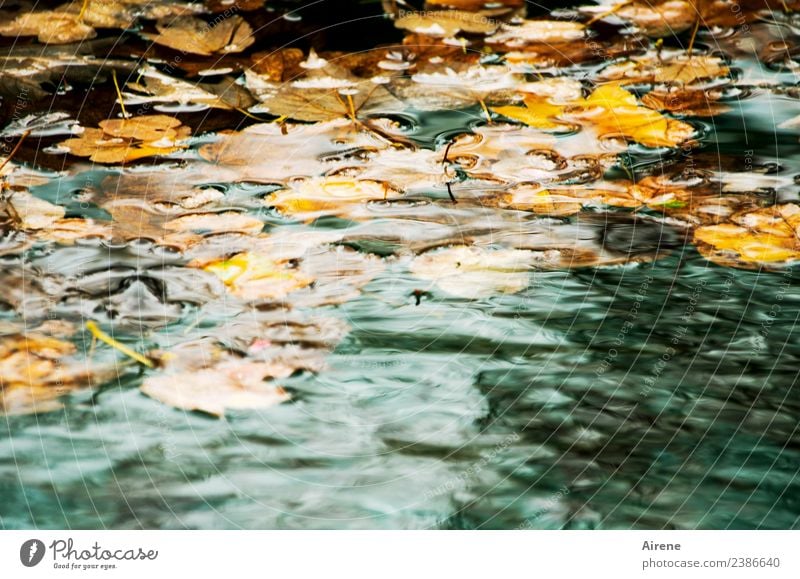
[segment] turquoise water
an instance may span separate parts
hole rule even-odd
[[[298,307],[300,313],[339,320],[349,328],[318,374],[300,373],[283,382],[293,400],[266,410],[229,411],[224,420],[172,409],[139,393],[146,370],[133,369],[98,390],[74,392],[61,412],[2,418],[0,428],[0,528],[150,528],[621,529],[636,528],[782,529],[800,527],[800,439],[798,435],[800,339],[795,331],[799,316],[798,271],[750,271],[719,266],[700,256],[678,230],[630,212],[587,211],[574,218],[544,218],[512,211],[504,218],[520,229],[510,232],[486,217],[492,210],[461,203],[452,206],[440,190],[419,194],[415,203],[373,207],[373,217],[363,223],[334,218],[288,223],[256,202],[269,186],[220,184],[229,205],[263,219],[268,231],[341,232],[345,245],[382,256],[385,268],[352,299],[336,306]],[[114,247],[89,242],[70,248],[33,248],[29,264],[49,275],[72,275],[83,281],[81,299],[59,303],[58,315],[77,320],[88,310],[109,311],[108,300],[119,294],[114,315],[127,321],[120,334],[141,347],[166,347],[185,336],[213,335],[230,314],[189,276],[182,257],[146,244]],[[625,265],[531,272],[527,289],[470,300],[451,296],[414,278],[401,250],[445,243],[466,235],[480,239],[511,232],[537,243],[586,243],[620,256],[649,256]],[[694,153],[709,173],[733,164],[756,175],[786,177],[761,191],[784,201],[798,200],[798,131],[774,129],[776,124],[798,114],[796,98],[755,89],[723,115],[694,123],[704,131],[703,146]],[[407,134],[423,147],[440,147],[450,136],[481,124],[479,108],[438,115],[404,113]],[[101,184],[112,172],[85,173],[38,187],[34,192],[79,214],[103,219],[103,209],[64,203],[75,182]],[[125,293],[128,278],[159,279],[159,288],[193,295],[177,302],[166,300],[149,281],[142,293]],[[644,172],[662,159],[650,150],[632,151],[628,170]],[[4,279],[23,266],[18,256],[3,257]],[[756,65],[741,61],[742,72]]]

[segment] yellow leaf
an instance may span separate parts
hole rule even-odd
[[[601,137],[621,136],[649,147],[673,147],[689,139],[694,132],[692,126],[677,120],[668,119],[656,111],[638,105],[635,96],[614,83],[599,87],[581,103],[576,103],[582,110],[577,111],[577,117],[585,122],[591,123],[598,131]]]
[[[590,96],[583,100],[583,104],[587,106],[597,106],[609,109],[617,107],[637,107],[636,97],[631,93],[622,88],[617,84],[611,83],[597,87]]]
[[[552,119],[563,112],[564,107],[560,105],[550,104],[547,99],[537,95],[527,95],[524,100],[526,107],[514,106],[504,106],[491,108],[493,111],[504,116],[521,122],[529,126],[545,130],[555,129],[564,127],[563,123],[556,122]]]
[[[204,266],[204,270],[215,274],[223,281],[232,293],[246,299],[276,299],[281,298],[293,291],[309,285],[315,280],[289,268],[285,264],[260,255],[244,252],[236,255],[228,259],[212,262]]]
[[[493,111],[533,127],[546,130],[560,127],[570,120],[575,120],[584,125],[595,128],[601,137],[624,137],[646,146],[655,147],[669,147],[678,145],[689,138],[695,132],[690,125],[676,120],[668,119],[656,111],[637,105],[636,96],[614,83],[597,87],[586,99],[580,99],[565,105],[553,105],[544,97],[536,95],[525,96],[525,107],[512,106],[498,107]],[[554,121],[553,117],[559,117],[561,122]]]
[[[265,199],[265,203],[289,215],[311,218],[324,214],[337,215],[345,215],[369,201],[382,200],[392,196],[397,196],[397,192],[383,182],[374,180],[327,177],[329,178],[310,179],[303,181],[294,188],[277,191]]]
[[[782,264],[800,259],[800,239],[797,234],[800,229],[800,207],[793,204],[785,204],[738,213],[732,216],[731,222],[700,227],[695,231],[694,238],[700,252],[713,261],[727,265],[746,267],[756,264]]]

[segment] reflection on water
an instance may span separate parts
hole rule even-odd
[[[0,439],[0,523],[2,527],[225,528],[792,528],[800,526],[800,439],[797,432],[799,367],[797,273],[745,271],[712,264],[683,242],[681,231],[643,217],[584,213],[581,217],[543,218],[513,211],[500,214],[476,201],[485,190],[456,189],[461,203],[449,206],[442,188],[402,201],[372,204],[367,214],[286,223],[257,201],[275,188],[265,183],[228,184],[216,173],[227,206],[258,215],[268,226],[306,233],[336,232],[345,246],[388,257],[384,269],[352,300],[314,310],[351,327],[319,375],[299,374],[284,382],[294,401],[261,411],[233,411],[224,421],[171,409],[139,393],[142,375],[135,370],[97,391],[76,391],[63,412],[7,418]],[[67,285],[72,297],[58,304],[60,316],[105,316],[135,335],[153,327],[159,331],[145,337],[150,346],[164,347],[193,331],[213,334],[228,314],[218,306],[219,288],[177,253],[140,243],[109,247],[88,243],[33,258],[38,277],[21,299],[33,300]],[[717,180],[733,164],[748,163],[768,196],[797,200],[797,133],[773,130],[774,124],[796,114],[795,100],[756,91],[705,126],[704,152],[719,160],[706,177]],[[586,248],[577,258],[610,265],[641,256],[627,265],[569,269],[558,263],[532,268],[525,291],[470,300],[452,296],[410,274],[411,253],[465,241],[488,247],[501,242],[532,252],[547,247]],[[440,115],[398,115],[401,129],[423,147],[437,148],[455,135],[480,126],[479,107]],[[108,173],[80,176],[108,192],[141,186]],[[37,194],[54,202],[76,187],[68,178],[40,187]],[[634,151],[629,168],[638,172],[662,161],[656,154]],[[66,209],[100,219],[105,209],[74,205]],[[759,113],[765,105],[779,117],[766,121]]]
[[[323,374],[289,381],[296,402],[265,411],[234,413],[226,422],[176,412],[140,395],[132,379],[74,399],[64,414],[10,418],[3,445],[4,526],[82,527],[481,528],[785,528],[797,525],[797,338],[791,334],[798,317],[795,275],[759,274],[709,265],[690,250],[650,264],[622,269],[533,273],[530,289],[520,294],[474,302],[436,297],[416,303],[408,297],[417,282],[390,270],[372,283],[362,297],[336,311],[353,328]]]

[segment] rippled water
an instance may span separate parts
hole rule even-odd
[[[73,393],[63,412],[4,418],[0,436],[0,521],[3,527],[132,528],[792,528],[800,526],[800,440],[798,436],[800,340],[794,332],[800,313],[796,270],[775,273],[723,268],[704,259],[676,233],[648,223],[599,214],[556,220],[519,217],[525,234],[600,239],[613,252],[665,250],[660,260],[611,267],[533,272],[524,292],[469,300],[422,288],[403,260],[392,260],[355,300],[314,311],[346,322],[351,331],[327,358],[328,369],[318,375],[300,374],[284,382],[294,400],[263,411],[233,411],[224,421],[169,408],[140,394],[141,372],[97,390]],[[757,92],[706,124],[703,151],[723,159],[750,156],[754,168],[797,178],[798,140],[796,132],[774,130],[774,125],[797,114],[796,100]],[[204,292],[185,272],[180,257],[131,246],[114,248],[89,244],[33,258],[49,272],[80,276],[85,293],[146,327],[147,298],[108,304],[111,286],[153,267],[148,279],[184,284],[185,295]],[[232,204],[261,216],[268,225],[306,230],[343,229],[361,249],[387,254],[393,249],[369,228],[383,226],[424,244],[429,224],[404,219],[403,212],[442,211],[441,205],[374,207],[376,218],[368,224],[332,219],[287,226],[247,202],[266,190],[262,185],[226,188]],[[145,338],[150,345],[164,346],[190,331],[211,332],[226,313],[203,311],[201,296],[167,307],[157,303],[151,315],[170,325]],[[479,122],[481,112],[472,109],[441,115],[408,116],[410,136],[430,148]],[[72,186],[66,179],[41,187],[36,194],[54,201]],[[630,159],[635,171],[660,160],[644,150]],[[444,205],[457,235],[466,209]],[[111,173],[79,174],[73,181],[100,183]],[[91,277],[100,264],[114,264],[119,274]],[[102,209],[76,206],[68,210],[102,219]],[[796,185],[776,191],[783,200],[797,200]],[[63,304],[63,313],[79,313],[83,304]]]

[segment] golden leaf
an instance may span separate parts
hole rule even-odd
[[[482,34],[491,34],[497,30],[498,23],[482,15],[464,11],[454,10],[446,10],[442,11],[431,11],[407,14],[398,19],[394,24],[399,28],[416,33],[437,37],[453,37],[459,32]]]
[[[101,121],[98,129],[87,128],[79,137],[65,140],[59,145],[67,148],[72,155],[88,157],[93,161],[101,163],[123,163],[146,157],[169,154],[186,147],[180,141],[191,135],[191,129],[182,125],[177,119],[164,115],[136,117],[131,119],[117,119]]]
[[[286,264],[261,255],[245,252],[227,259],[210,262],[202,267],[205,271],[213,273],[221,279],[233,294],[248,300],[259,299],[281,299],[293,291],[310,285],[314,280],[290,268]]]
[[[536,95],[527,95],[524,99],[525,107],[510,105],[511,106],[492,107],[492,111],[535,128],[546,130],[569,128],[563,123],[552,120],[563,112],[565,106],[550,104],[546,98]]]
[[[156,43],[180,51],[206,56],[223,53],[236,53],[242,51],[254,42],[253,31],[249,24],[238,15],[234,15],[217,22],[208,23],[196,17],[189,16],[159,21],[156,25],[159,35],[147,34],[142,35]]]
[[[700,252],[709,259],[718,263],[729,266],[751,268],[758,265],[785,265],[800,260],[800,206],[793,204],[783,204],[749,211],[741,212],[732,216],[731,222],[700,227],[695,231],[694,238]]]
[[[83,23],[79,20],[77,15],[61,12],[50,11],[52,12],[37,12],[20,15],[11,22],[0,25],[0,35],[13,37],[22,36],[37,36],[39,42],[50,44],[64,44],[91,39],[97,36],[94,28]]]
[[[384,182],[366,179],[354,179],[330,177],[304,180],[294,187],[277,191],[269,195],[265,200],[265,204],[289,215],[308,219],[324,215],[346,215],[354,209],[363,205],[370,201],[382,200],[392,197],[398,197],[399,193]]]
[[[118,374],[114,364],[102,365],[93,364],[73,356],[76,352],[75,346],[71,343],[34,332],[27,331],[25,335],[0,336],[0,414],[28,414],[58,410],[61,406],[57,399],[70,391],[83,387],[100,385]]]

